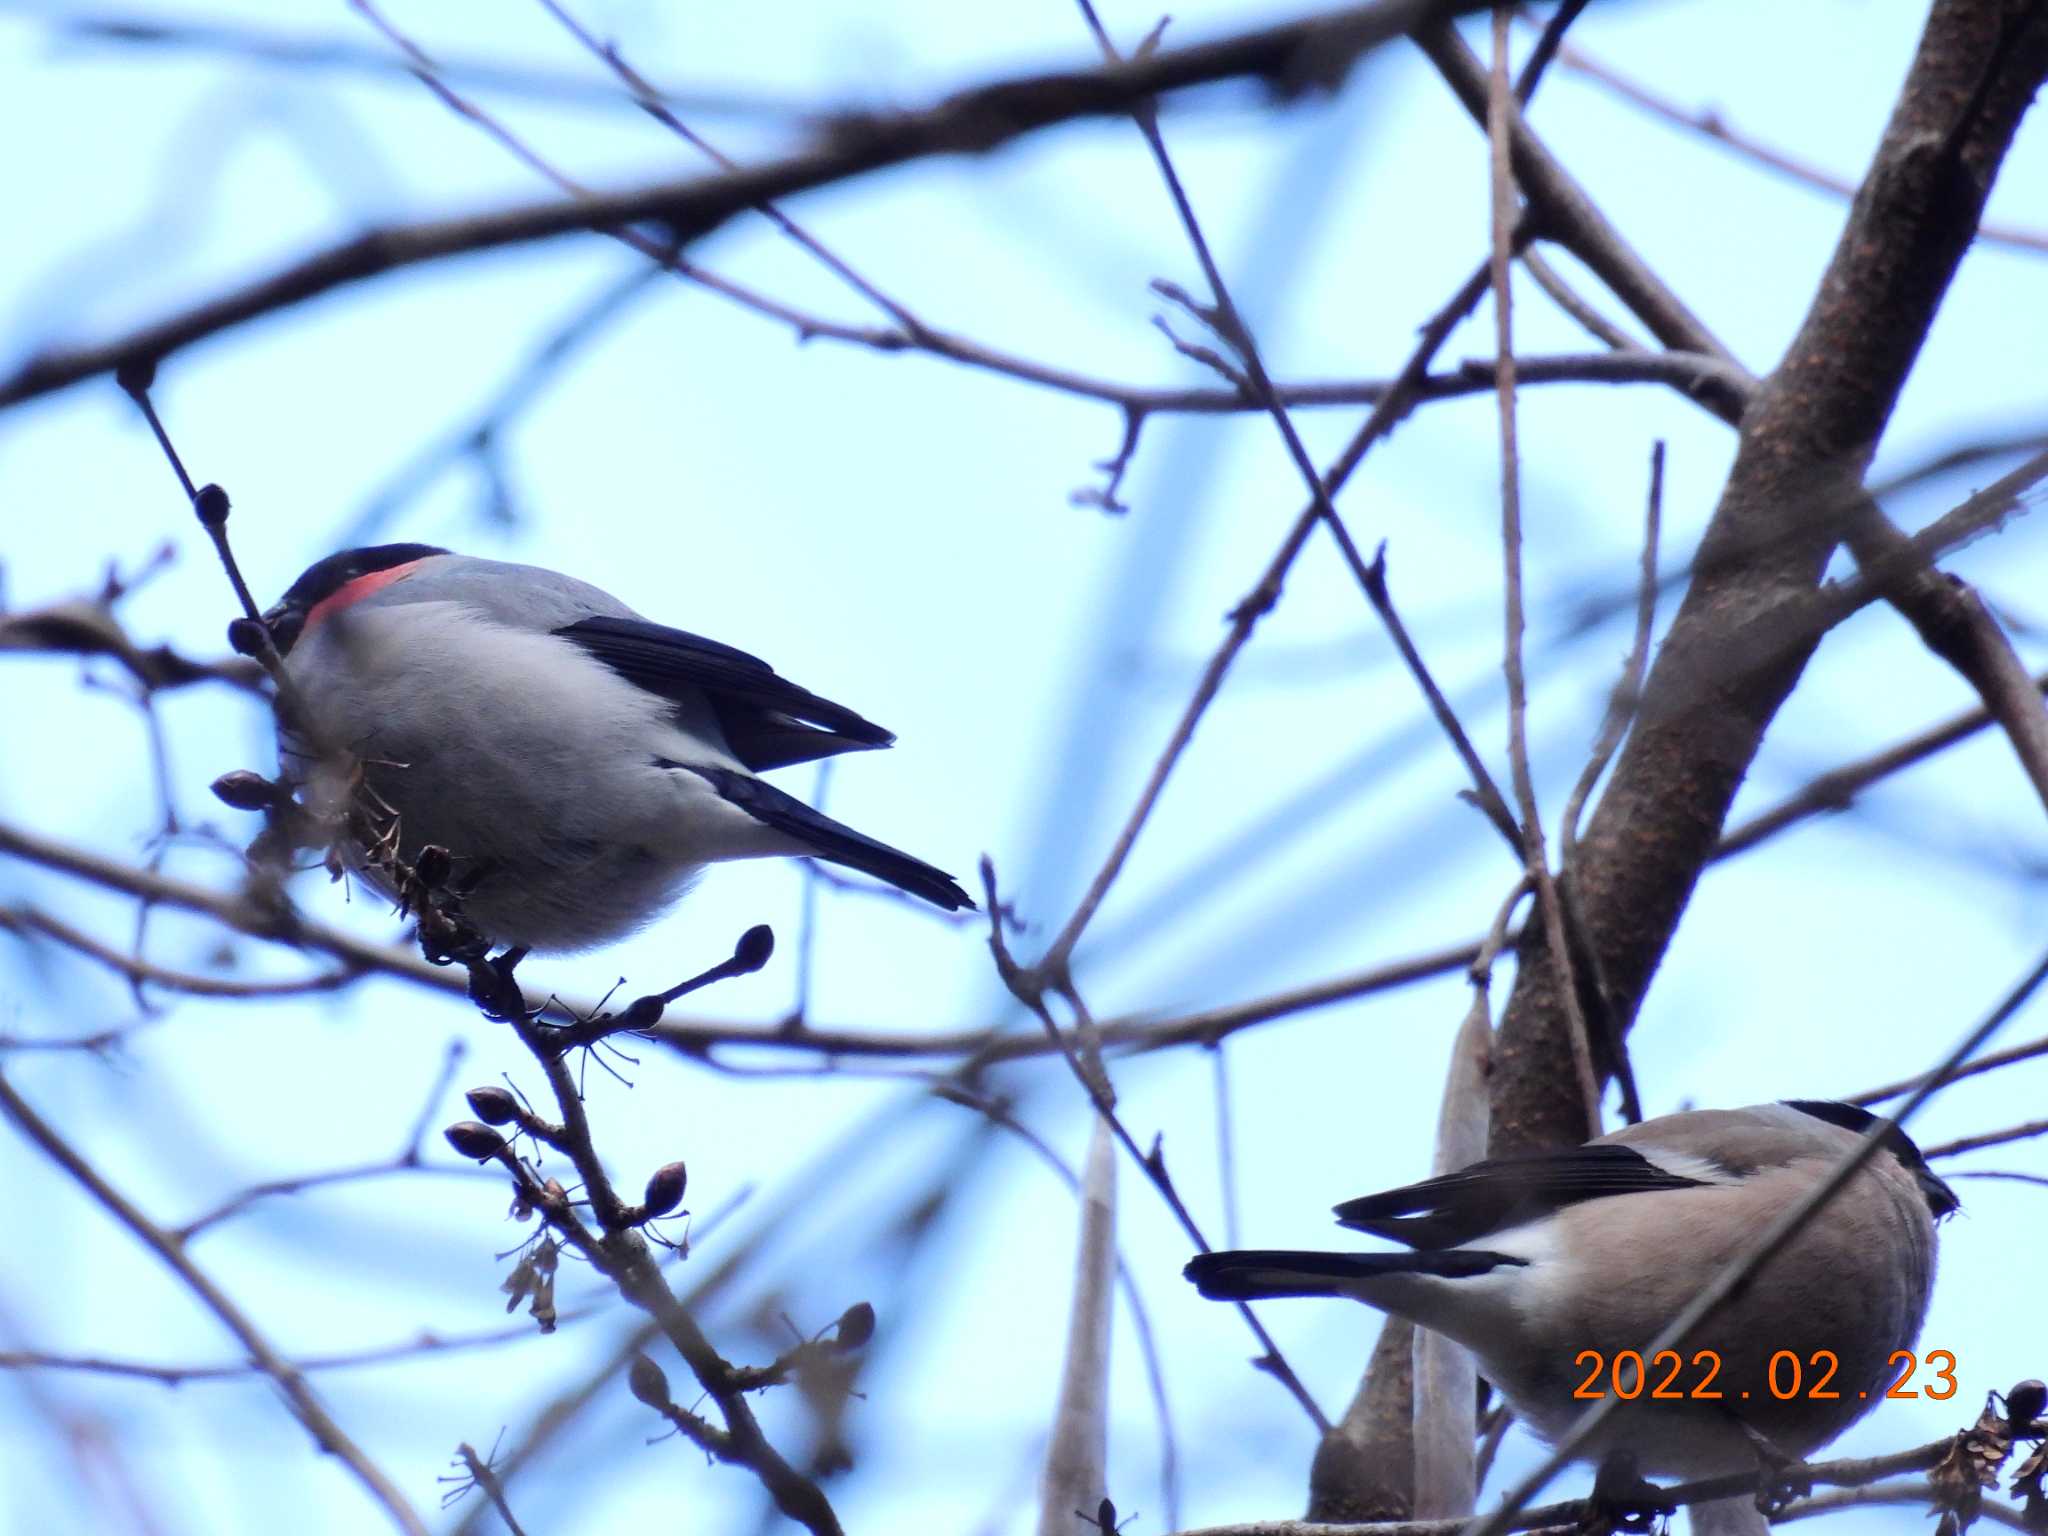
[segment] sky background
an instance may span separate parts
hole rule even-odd
[[[977,883],[984,853],[1042,948],[1097,868],[1223,627],[1303,499],[1269,421],[1169,418],[1148,425],[1117,517],[1070,502],[1120,436],[1114,409],[943,362],[812,340],[671,278],[648,284],[503,429],[492,475],[467,458],[420,482],[407,466],[474,420],[560,324],[635,269],[631,252],[589,236],[361,284],[172,358],[155,397],[192,473],[231,492],[235,546],[261,602],[335,547],[406,538],[573,571],[655,617],[740,646],[899,733],[896,749],[838,765],[830,812]],[[1066,1328],[1075,1204],[1031,1149],[898,1079],[727,1075],[647,1050],[628,1087],[591,1075],[601,1149],[626,1186],[680,1156],[698,1216],[741,1203],[697,1244],[683,1284],[765,1230],[740,1284],[705,1319],[727,1355],[759,1359],[867,1296],[881,1327],[849,1424],[858,1467],[830,1490],[850,1530],[1025,1531]],[[1334,547],[1317,538],[1205,721],[1076,961],[1096,1015],[1174,1013],[1257,997],[1476,936],[1514,876]],[[0,8],[0,118],[13,237],[0,242],[0,360],[118,332],[364,228],[535,198],[546,184],[411,78],[79,38],[86,5]],[[1647,1111],[1855,1093],[1928,1067],[2033,964],[2048,922],[2041,809],[2001,740],[1983,736],[1706,876],[1630,1037]],[[1280,379],[1384,377],[1486,247],[1485,145],[1418,53],[1391,48],[1331,98],[1282,111],[1235,89],[1177,103],[1166,133],[1225,273]],[[463,1118],[462,1087],[538,1075],[506,1030],[401,982],[366,982],[334,998],[273,1004],[180,1002],[112,1055],[10,1052],[9,1080],[145,1211],[176,1223],[255,1181],[388,1156],[402,1146],[452,1042],[467,1053],[431,1123]],[[1150,280],[1200,277],[1137,132],[1108,121],[865,178],[791,204],[810,230],[929,323],[1074,370],[1146,385],[1210,383],[1159,335]],[[378,1529],[378,1515],[258,1381],[184,1385],[18,1372],[0,1382],[0,1531],[344,1532]],[[1521,396],[1534,768],[1552,829],[1622,662],[1651,441],[1669,442],[1665,568],[1683,565],[1727,472],[1733,435],[1668,391],[1532,387]],[[1094,58],[1070,4],[659,6],[617,0],[578,12],[657,83],[761,106],[691,118],[743,159],[801,142],[787,106],[913,106],[994,76]],[[1295,1247],[1328,1241],[1331,1203],[1422,1175],[1463,981],[1454,976],[1239,1034],[1226,1058],[1242,1241]],[[198,1257],[285,1350],[334,1351],[502,1322],[504,1194],[430,1144],[427,1173],[272,1200],[194,1244]],[[1834,245],[1845,205],[1664,126],[1560,68],[1532,120],[1633,244],[1752,371],[1776,362]],[[0,596],[17,611],[86,591],[168,542],[176,558],[122,605],[131,634],[217,655],[232,596],[143,424],[106,379],[0,415]],[[1912,52],[1918,7],[1723,3],[1596,5],[1572,37],[1629,76],[1850,178],[1861,174]],[[1488,760],[1504,778],[1496,425],[1484,397],[1427,408],[1371,456],[1340,504],[1361,545],[1385,539],[1394,596]],[[1187,1242],[1127,1168],[1118,1230],[1166,1363],[1184,1524],[1299,1513],[1313,1436],[1230,1310],[1200,1302],[1178,1277]],[[0,1345],[190,1364],[231,1359],[231,1344],[172,1278],[11,1131],[0,1141]],[[70,661],[9,657],[0,669],[0,819],[133,861],[163,824],[142,716]],[[424,1510],[458,1441],[512,1440],[628,1326],[618,1304],[549,1338],[319,1377],[326,1403]],[[1880,477],[1963,441],[2043,426],[2048,258],[1980,244],[1966,260],[1877,458]],[[1959,1427],[1987,1391],[2048,1370],[2043,1323],[2013,1285],[2042,1264],[2041,1188],[1969,1180],[1923,1341],[1960,1361],[1956,1401],[1885,1404],[1834,1451],[1896,1450]],[[758,1485],[673,1444],[616,1382],[511,1490],[530,1531],[755,1530]],[[1009,1019],[979,925],[821,889],[808,1005],[815,1024],[936,1033]],[[1735,818],[1974,702],[1893,612],[1874,606],[1830,635],[1772,730]],[[652,991],[712,963],[756,921],[782,938],[770,967],[704,995],[696,1017],[772,1023],[797,997],[800,867],[720,867],[668,918],[613,950],[531,966],[529,986]],[[696,156],[631,108],[474,89],[526,144],[584,183],[607,188],[700,170]],[[1224,1235],[1213,1054],[1187,1050],[1112,1065],[1133,1134],[1162,1136],[1177,1184],[1214,1237]],[[203,688],[161,701],[176,813],[238,845],[254,828],[205,793],[217,773],[275,763],[261,709]],[[595,87],[605,76],[536,5],[394,2],[388,14],[432,55],[509,62]],[[135,1021],[127,987],[74,957],[0,937],[0,1035],[51,1039]],[[1139,1533],[1169,1529],[1157,1420],[1126,1313],[1117,1322],[1109,1486]],[[803,309],[869,323],[863,303],[760,220],[735,220],[692,256]],[[1379,1322],[1362,1307],[1269,1305],[1264,1320],[1326,1410],[1342,1411]],[[2042,528],[2025,517],[1957,556],[2041,667]],[[2039,1061],[1949,1090],[1913,1128],[1924,1144],[2039,1116],[2048,1067]],[[384,48],[350,7],[216,4],[119,13]],[[1067,1074],[1044,1062],[994,1079],[1038,1136],[1078,1165],[1090,1118]],[[284,977],[307,962],[161,913],[148,952],[164,964]],[[0,904],[31,904],[125,941],[128,906],[26,864],[0,861]],[[1989,218],[2048,229],[2048,141],[2031,121],[2006,165]],[[373,938],[398,937],[389,913],[313,876],[294,887],[309,912]],[[1517,344],[1526,355],[1591,349],[1518,273]],[[1175,8],[1171,41],[1219,35],[1290,11],[1198,0]],[[230,889],[234,857],[187,835],[164,868]],[[1917,528],[1996,467],[1897,497],[1893,517]],[[1296,414],[1324,462],[1362,416],[1352,407]],[[2047,1171],[2038,1141],[1950,1166]],[[1443,358],[1490,356],[1493,318],[1483,305]],[[1110,3],[1103,19],[1128,47],[1157,17]],[[788,1393],[760,1403],[770,1434],[801,1440]],[[1915,1510],[1849,1516],[1860,1529],[1920,1529]],[[2038,1004],[2000,1039],[2042,1034]]]

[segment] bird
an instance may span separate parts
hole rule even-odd
[[[850,709],[799,687],[747,652],[651,621],[597,586],[542,567],[465,556],[431,544],[395,543],[342,551],[312,563],[261,619],[283,667],[278,703],[281,776],[307,808],[346,828],[334,847],[343,863],[389,897],[399,893],[391,855],[411,869],[427,847],[443,849],[463,918],[510,951],[578,952],[626,936],[668,908],[708,862],[759,857],[802,856],[854,868],[948,912],[975,906],[946,872],[835,821],[757,776],[782,767],[892,744],[893,735]]]
[[[1411,1252],[1224,1251],[1197,1255],[1184,1270],[1205,1297],[1239,1302],[1282,1297],[1349,1297],[1454,1339],[1536,1433],[1555,1444],[1599,1396],[1625,1399],[1579,1456],[1594,1462],[1624,1450],[1643,1473],[1696,1478],[1808,1457],[1875,1406],[1909,1369],[1934,1282],[1937,1224],[1960,1205],[1905,1132],[1888,1123],[1879,1150],[1797,1234],[1670,1356],[1640,1353],[1716,1271],[1741,1257],[1770,1223],[1829,1176],[1879,1119],[1861,1107],[1821,1100],[1791,1100],[1730,1110],[1690,1110],[1644,1121],[1568,1150],[1481,1161],[1451,1173],[1335,1206],[1340,1225],[1407,1244]],[[1694,1529],[1761,1529],[1753,1504],[1743,1511],[1695,1506]],[[1932,1392],[1939,1351],[1918,1366]]]

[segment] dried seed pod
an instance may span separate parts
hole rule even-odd
[[[486,1125],[475,1121],[463,1121],[448,1126],[443,1133],[450,1146],[461,1155],[481,1161],[495,1157],[504,1152],[507,1143],[500,1134]]]
[[[735,967],[747,972],[757,971],[767,964],[773,953],[775,941],[770,925],[760,924],[750,928],[742,935],[735,948],[733,960]]]
[[[876,1319],[872,1305],[863,1301],[850,1306],[837,1321],[833,1345],[839,1352],[848,1353],[863,1347],[872,1337]]]
[[[665,1216],[677,1208],[683,1198],[687,1180],[685,1164],[679,1160],[659,1167],[649,1178],[644,1189],[642,1221]]]
[[[2023,1427],[2040,1417],[2044,1408],[2048,1406],[2048,1385],[2039,1380],[2029,1379],[2016,1384],[2005,1394],[2006,1414],[2009,1423],[2016,1427]]]
[[[530,1257],[522,1257],[516,1266],[501,1283],[500,1290],[509,1297],[505,1309],[508,1314],[517,1308],[532,1292],[539,1278]]]
[[[664,999],[659,995],[644,995],[635,999],[619,1013],[615,1022],[624,1030],[649,1030],[659,1023],[665,1009]]]
[[[485,1085],[469,1090],[465,1095],[467,1102],[481,1121],[494,1126],[510,1123],[518,1117],[520,1107],[514,1095],[505,1088],[494,1085]]]
[[[268,633],[259,621],[245,616],[231,621],[227,627],[227,640],[231,649],[244,656],[257,657],[263,654],[268,638]]]
[[[635,1397],[645,1405],[658,1411],[666,1411],[672,1404],[668,1382],[664,1372],[650,1357],[643,1353],[636,1355],[629,1370],[629,1387]]]
[[[558,1313],[555,1301],[555,1277],[559,1264],[559,1246],[551,1235],[545,1235],[534,1249],[530,1261],[535,1274],[530,1312],[541,1334],[553,1333],[557,1325]]]
[[[231,808],[248,811],[261,811],[270,809],[279,803],[282,793],[280,786],[262,775],[249,770],[234,770],[219,776],[210,786],[212,793]]]
[[[227,524],[230,508],[229,496],[219,484],[209,483],[198,490],[193,497],[193,509],[201,525],[211,530],[217,530]]]
[[[116,384],[126,393],[134,395],[148,391],[153,386],[159,359],[153,355],[125,357],[116,367]]]

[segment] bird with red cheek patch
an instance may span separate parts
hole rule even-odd
[[[407,867],[430,845],[449,853],[447,881],[470,922],[492,939],[517,949],[576,951],[623,937],[666,909],[709,862],[758,857],[808,857],[848,866],[949,911],[974,904],[945,872],[828,818],[758,777],[764,771],[891,744],[893,736],[849,709],[799,687],[747,652],[650,621],[599,588],[544,568],[472,558],[425,544],[392,544],[340,552],[309,566],[264,618],[302,718],[280,720],[283,776],[315,802],[340,796],[375,809],[373,820]],[[357,836],[336,851],[374,887],[392,894],[388,859]]]

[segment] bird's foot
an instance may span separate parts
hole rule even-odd
[[[528,1010],[523,994],[514,977],[514,970],[530,951],[526,946],[514,946],[495,956],[468,960],[469,994],[472,1000],[486,1016],[497,1023],[527,1016]]]
[[[400,909],[415,917],[417,937],[424,957],[433,965],[460,963],[473,970],[488,957],[491,941],[463,912],[462,899],[474,886],[477,874],[458,884],[451,879],[455,869],[453,858],[445,848],[430,844],[422,849],[411,866],[396,858],[374,865],[398,896]],[[513,966],[527,951],[519,949],[509,963]]]
[[[1587,1514],[1580,1528],[1584,1536],[1608,1536],[1614,1532],[1644,1533],[1656,1530],[1676,1512],[1677,1506],[1665,1497],[1664,1490],[1642,1478],[1634,1454],[1617,1448],[1603,1459],[1587,1504]]]
[[[1736,1422],[1756,1454],[1760,1479],[1756,1497],[1756,1507],[1768,1518],[1774,1518],[1793,1502],[1812,1494],[1814,1481],[1811,1465],[1802,1458],[1787,1451],[1751,1425],[1739,1419]]]

